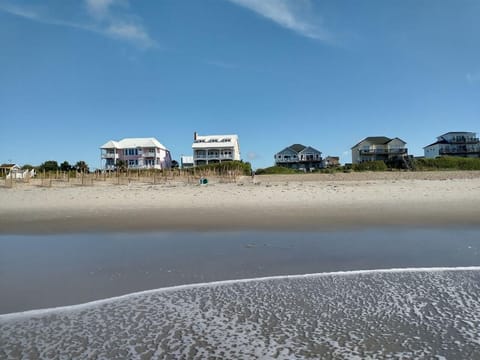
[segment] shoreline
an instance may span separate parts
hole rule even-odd
[[[169,293],[184,290],[240,284],[280,280],[293,280],[317,277],[350,276],[401,273],[410,273],[433,272],[437,273],[448,272],[457,272],[480,271],[480,266],[460,266],[456,267],[417,267],[395,268],[388,268],[357,270],[344,270],[325,272],[312,273],[288,275],[277,275],[243,279],[221,280],[199,283],[192,283],[162,287],[153,289],[139,291],[81,303],[68,305],[27,310],[9,313],[0,313],[0,321],[4,322],[21,320],[26,318],[47,316],[89,309],[103,305],[147,295],[162,293]]]
[[[433,227],[442,226],[480,226],[480,172],[450,172],[388,173],[320,174],[267,176],[245,177],[234,183],[211,182],[205,186],[186,184],[179,181],[162,184],[133,183],[129,185],[62,186],[47,188],[38,187],[34,184],[25,184],[9,189],[0,187],[0,234],[50,234],[59,233],[135,231],[145,232],[182,230],[193,231],[256,230],[309,231],[372,227],[407,226]]]

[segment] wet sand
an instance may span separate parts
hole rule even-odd
[[[128,185],[114,185],[101,182],[89,187],[71,186],[62,184],[47,188],[37,187],[35,182],[15,186],[10,189],[0,187],[0,233],[25,234],[113,231],[217,230],[276,230],[318,230],[381,226],[397,226],[480,225],[480,172],[439,172],[397,173],[386,173],[314,174],[283,176],[258,176],[253,180],[249,177],[242,178],[236,183],[222,183],[213,178],[207,186],[187,184],[178,180],[156,185],[144,183],[132,183]]]
[[[480,265],[480,227],[475,228],[421,229],[391,228],[348,231],[316,232],[207,232],[137,233],[69,234],[34,236],[12,235],[0,236],[0,314],[25,310],[75,304],[145,290],[177,285],[225,280],[348,270],[418,267],[473,266]]]

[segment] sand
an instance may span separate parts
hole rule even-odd
[[[92,186],[79,186],[66,183],[54,183],[52,187],[39,187],[40,181],[33,180],[26,184],[15,184],[12,188],[0,187],[0,233],[7,234],[51,233],[97,231],[219,230],[251,229],[256,230],[314,230],[372,226],[385,226],[480,225],[480,171],[464,172],[403,172],[316,174],[269,176],[243,177],[235,183],[223,183],[218,179],[211,178],[207,185],[190,184],[178,179],[155,185],[133,181],[129,184],[120,185],[99,181]]]

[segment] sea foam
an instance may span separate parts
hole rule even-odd
[[[374,357],[391,358],[414,357],[445,358],[480,357],[480,267],[459,267],[455,268],[423,268],[368,270],[272,277],[185,285],[140,292],[78,305],[0,315],[0,358],[22,357],[131,358],[151,357],[168,358],[204,358],[210,356],[222,358],[308,358],[329,357],[363,358]]]

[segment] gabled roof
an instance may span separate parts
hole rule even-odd
[[[431,146],[439,144],[449,144],[449,142],[444,139],[443,139],[439,141],[437,141],[435,142],[424,147],[423,147],[424,149]]]
[[[109,148],[125,149],[128,148],[138,148],[136,147],[147,148],[149,147],[154,148],[159,148],[167,150],[165,146],[160,143],[157,139],[152,137],[153,138],[126,138],[119,141],[114,141],[112,140],[101,146],[102,149]]]
[[[111,140],[101,146],[101,149],[112,148],[120,148],[118,142]]]
[[[0,168],[7,168],[20,167],[16,164],[2,164],[1,163]]]
[[[322,153],[318,150],[310,146],[305,147],[302,151],[301,149],[300,153],[305,153],[309,151],[311,151],[316,152],[321,154]]]
[[[366,141],[372,144],[373,145],[385,145],[392,141],[396,139],[406,144],[406,142],[401,139],[397,137],[393,138],[389,138],[384,136],[371,136],[373,137],[368,137],[362,140],[355,145],[350,149],[352,149],[356,147],[361,144],[361,143]]]
[[[288,147],[289,148],[294,151],[298,153],[305,149],[307,147],[301,144],[294,144]]]
[[[292,145],[287,147],[277,153],[278,154],[288,151],[288,152],[292,152],[296,154],[298,154],[302,152],[310,149],[321,154],[321,152],[312,147],[308,146],[305,146],[301,144],[294,144]]]

